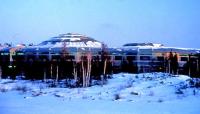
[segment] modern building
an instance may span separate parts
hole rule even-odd
[[[176,53],[177,57],[178,65],[180,70],[182,70],[182,69],[187,62],[191,60],[196,61],[194,62],[199,63],[198,58],[199,57],[193,55],[197,55],[200,51],[200,49],[184,48],[171,47],[167,47],[161,44],[147,43],[129,43],[124,45],[122,45],[124,46],[117,50],[121,50],[121,52],[118,52],[121,54],[122,58],[121,60],[127,60],[128,58],[132,58],[130,59],[134,61],[132,62],[137,66],[138,70],[138,72],[144,72],[159,71],[159,68],[161,72],[162,71],[169,72],[169,59],[170,51],[174,56]]]
[[[27,64],[34,63],[41,64],[43,65],[47,63],[56,65],[61,63],[61,61],[69,61],[76,62],[80,55],[83,58],[87,58],[88,54],[90,54],[92,61],[96,61],[103,62],[107,59],[106,61],[110,64],[110,69],[113,72],[136,72],[134,73],[143,72],[167,72],[171,73],[171,66],[172,68],[170,56],[176,56],[177,65],[178,69],[177,73],[183,73],[191,71],[195,69],[195,72],[199,72],[200,57],[199,56],[200,49],[181,48],[173,47],[167,47],[161,44],[147,43],[130,43],[126,44],[121,47],[117,48],[108,48],[105,44],[90,37],[83,35],[75,33],[69,33],[65,34],[61,34],[55,37],[53,37],[37,45],[29,46],[19,45],[14,47],[8,46],[0,46],[0,65],[3,72],[11,72],[7,69],[15,67],[19,69],[24,70],[21,66],[27,66]],[[195,65],[195,68],[190,67]]]

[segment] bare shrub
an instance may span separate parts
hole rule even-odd
[[[182,90],[180,89],[178,89],[174,92],[177,94],[184,94]]]
[[[26,93],[28,91],[28,87],[24,85],[22,86],[16,86],[15,90],[22,92],[22,93]]]
[[[9,90],[4,87],[0,87],[0,92],[4,93],[8,91]]]
[[[114,100],[118,100],[121,99],[120,95],[119,94],[115,94],[114,96]]]
[[[32,97],[36,97],[42,95],[43,94],[40,90],[40,92],[33,91],[32,93]]]
[[[63,98],[65,96],[58,94],[54,94],[54,96],[59,98]]]
[[[160,84],[164,84],[164,81],[161,81]]]
[[[196,94],[196,90],[194,88],[193,93],[194,97]]]
[[[161,103],[163,102],[163,99],[158,99],[158,102]]]
[[[136,81],[131,78],[129,78],[127,82],[127,86],[126,84],[127,88],[132,87],[133,83],[134,82]]]
[[[191,79],[187,80],[188,82],[189,80],[189,84],[191,87],[200,88],[200,79],[196,78]]]
[[[138,95],[140,94],[136,92],[132,92],[129,94],[134,95]]]
[[[149,89],[153,87],[151,86],[146,87],[149,88]]]
[[[145,77],[146,81],[150,81],[154,79],[151,77],[146,77],[146,79]]]

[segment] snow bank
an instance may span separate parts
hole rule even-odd
[[[49,84],[41,81],[14,80],[4,79],[0,80],[0,112],[10,112],[8,114],[14,114],[14,112],[22,114],[37,114],[35,113],[53,114],[55,113],[64,114],[73,112],[75,114],[83,113],[88,114],[111,114],[109,113],[118,114],[142,114],[146,113],[155,114],[160,114],[161,112],[167,114],[179,114],[177,113],[186,114],[198,114],[200,110],[198,108],[200,101],[200,95],[199,88],[196,88],[190,84],[191,78],[187,76],[181,75],[173,75],[162,73],[155,73],[133,74],[129,74],[122,73],[118,74],[114,74],[110,80],[109,78],[107,82],[104,86],[99,85],[95,85],[87,88],[50,88]]]

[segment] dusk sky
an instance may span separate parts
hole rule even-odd
[[[32,43],[37,44],[59,34],[71,32],[85,34],[105,43],[110,47],[116,46],[120,46],[126,43],[133,42],[148,42],[161,43],[167,46],[185,47],[194,48],[200,48],[200,0],[0,0],[0,43],[10,42],[14,43]]]

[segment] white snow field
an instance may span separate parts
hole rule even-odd
[[[133,74],[127,74],[122,73],[118,74],[114,74],[111,79],[108,79],[107,83],[102,86],[100,85],[96,85],[86,88],[50,88],[47,83],[40,81],[15,80],[5,79],[0,79],[0,114],[200,114],[200,88],[195,88],[191,83],[192,79],[187,76],[179,75],[175,76],[163,73],[155,73]]]

